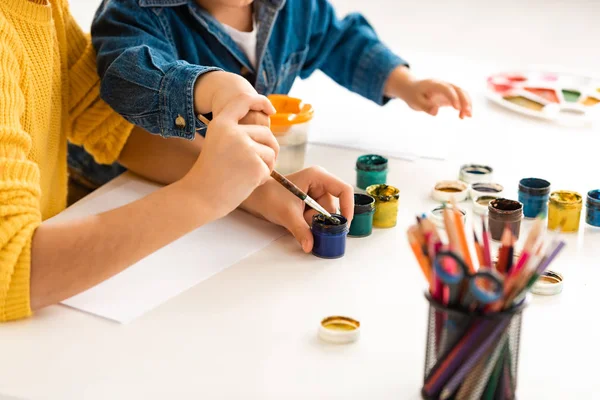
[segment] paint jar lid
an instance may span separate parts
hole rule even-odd
[[[359,214],[363,214],[371,212],[374,212],[375,208],[375,199],[371,196],[367,194],[355,193],[354,196],[354,211],[355,215]]]
[[[342,233],[348,231],[348,224],[346,218],[340,214],[331,214],[332,219],[322,214],[314,214],[312,221],[312,230],[320,233],[333,235]],[[339,223],[334,222],[333,218],[338,219]]]
[[[464,182],[458,181],[441,181],[436,184],[432,192],[432,197],[435,201],[442,202],[448,202],[452,201],[459,202],[463,201],[467,198],[468,192],[468,186]]]
[[[373,154],[369,154],[367,155],[363,155],[358,158],[356,164],[356,169],[364,171],[372,171],[377,172],[386,170],[388,167],[388,159],[382,156]]]
[[[390,185],[384,184],[378,184],[369,186],[366,190],[366,192],[377,200],[381,202],[388,202],[394,199],[397,200],[399,199],[399,189],[396,188]]]
[[[360,332],[360,322],[351,318],[342,316],[330,316],[322,320],[319,327],[319,337],[323,340],[330,343],[342,344],[354,342],[359,338]]]
[[[475,214],[482,215],[487,215],[488,211],[489,203],[500,197],[493,194],[485,194],[487,195],[480,196],[473,198],[473,210]]]
[[[600,208],[600,189],[596,189],[588,192],[587,197],[587,201],[586,203],[588,208]]]
[[[557,294],[561,292],[563,288],[563,277],[561,274],[548,270],[543,273],[537,280],[532,287],[531,292],[538,295],[553,295]]]
[[[562,208],[569,209],[577,209],[582,207],[582,197],[579,193],[572,191],[556,191],[551,193],[550,198],[550,203]]]
[[[461,165],[459,176],[460,180],[469,184],[480,182],[489,182],[492,180],[493,168],[489,166],[478,164],[467,164],[462,166]]]
[[[430,211],[429,216],[429,217],[434,223],[437,227],[441,229],[445,229],[444,219],[443,216],[443,212],[445,208],[448,208],[448,206],[444,207],[445,206],[439,206]],[[463,223],[467,222],[466,221],[466,211],[460,208],[456,208],[461,214],[463,219]]]
[[[546,180],[537,178],[523,178],[519,183],[519,190],[520,192],[536,196],[542,196],[550,194],[550,182]]]
[[[501,194],[505,188],[501,185],[496,183],[484,182],[479,182],[477,183],[473,183],[470,188],[470,198],[474,199],[481,196],[492,195],[497,197],[501,197]]]
[[[518,221],[522,218],[523,212],[523,204],[518,201],[508,199],[504,198],[497,198],[489,203],[488,208],[488,212],[491,218],[498,220],[501,220],[505,222],[514,222]]]

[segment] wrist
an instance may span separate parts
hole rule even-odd
[[[210,71],[199,76],[194,85],[194,106],[196,114],[207,114],[212,112],[214,98],[219,88],[224,88],[221,84],[222,78],[228,73],[223,71]]]
[[[185,210],[189,218],[193,220],[195,226],[200,226],[223,217],[228,214],[229,210],[225,211],[220,206],[219,199],[214,197],[208,189],[199,187],[200,185],[194,177],[187,175],[178,181],[168,186],[172,191],[170,195],[176,207]]]
[[[386,96],[394,98],[406,99],[413,85],[416,80],[408,67],[403,65],[394,69],[390,74],[386,82],[384,92]]]

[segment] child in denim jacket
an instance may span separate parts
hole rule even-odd
[[[104,0],[96,15],[92,28],[93,43],[97,51],[98,70],[102,79],[101,96],[118,112],[131,122],[153,133],[168,137],[194,138],[195,133],[205,131],[205,125],[197,118],[197,114],[217,113],[233,98],[241,92],[257,92],[261,94],[288,93],[296,77],[307,78],[318,68],[339,84],[381,105],[393,98],[401,98],[413,109],[436,115],[440,106],[451,106],[458,110],[460,118],[471,116],[471,103],[466,93],[455,85],[433,80],[416,80],[412,76],[405,61],[393,53],[380,41],[371,27],[361,15],[353,14],[339,20],[328,0]],[[223,89],[216,98],[199,100],[203,94],[196,91],[196,81],[200,75],[222,70]]]

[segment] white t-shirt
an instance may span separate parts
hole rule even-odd
[[[237,45],[243,50],[250,62],[252,66],[256,69],[256,55],[257,33],[258,30],[256,21],[253,18],[253,28],[251,32],[243,32],[224,24],[222,24],[225,30],[230,36]]]

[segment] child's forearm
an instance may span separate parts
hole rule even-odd
[[[170,138],[166,139],[158,135],[151,134],[136,126],[130,135],[119,157],[119,162],[129,170],[147,179],[163,184],[169,184],[177,181],[186,175],[197,159],[201,151],[204,138],[199,135],[192,141],[178,138]]]
[[[392,98],[396,98],[405,99],[405,96],[414,80],[414,78],[409,68],[405,66],[397,66],[390,74],[386,82],[384,89],[384,93],[386,97]]]
[[[176,183],[139,200],[114,210],[98,215],[60,224],[41,225],[36,231],[33,237],[31,253],[31,283],[30,290],[31,308],[35,310],[59,302],[93,286],[118,273],[139,260],[196,228],[219,217],[213,211],[208,202],[194,192],[190,193],[189,185]]]

